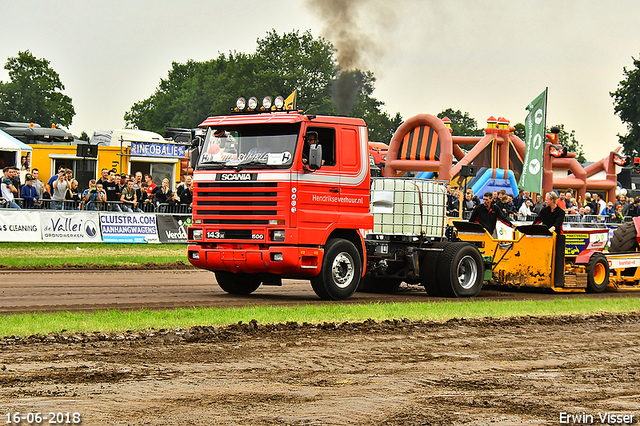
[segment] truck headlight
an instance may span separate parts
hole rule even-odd
[[[194,229],[192,232],[192,239],[195,240],[201,241],[203,238],[203,230],[201,229]]]
[[[283,230],[273,230],[275,231],[271,231],[271,240],[274,241],[285,241],[285,231]]]

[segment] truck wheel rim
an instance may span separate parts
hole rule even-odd
[[[338,287],[342,289],[348,287],[352,281],[354,277],[354,273],[353,260],[351,256],[346,252],[342,252],[335,257],[332,263],[332,268],[331,268],[333,280]]]
[[[597,263],[594,268],[593,276],[594,280],[595,283],[599,285],[603,283],[604,282],[606,273],[605,272],[605,268],[603,264],[599,263]]]
[[[462,258],[458,264],[457,271],[457,276],[458,282],[461,287],[466,290],[473,288],[477,280],[478,274],[478,269],[475,261],[473,257],[467,255]]]

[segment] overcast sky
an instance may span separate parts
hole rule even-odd
[[[345,4],[352,9],[346,16],[352,20],[345,25],[361,56],[354,61],[356,66],[373,71],[377,79],[375,97],[384,102],[390,115],[400,112],[405,119],[420,113],[436,114],[448,107],[468,112],[483,128],[489,116],[505,116],[513,124],[524,121],[526,104],[549,87],[547,125],[564,123],[567,130],[575,130],[589,161],[597,161],[619,146],[616,135],[627,131],[614,112],[610,93],[623,77],[623,66],[632,67],[632,57],[640,56],[640,1],[550,1],[464,0],[430,1],[410,0],[394,2],[379,0],[254,1],[189,0],[117,1],[0,0],[3,16],[0,28],[0,62],[28,48],[36,57],[48,59],[66,87],[65,93],[72,98],[76,113],[70,130],[76,134],[124,127],[123,115],[134,103],[150,96],[162,78],[166,78],[172,62],[203,61],[231,51],[254,53],[257,41],[273,28],[279,33],[310,30],[315,37],[324,36],[338,46],[344,39],[337,30],[347,19],[331,20],[329,14]],[[1,69],[0,80],[8,81],[8,73]],[[317,5],[326,6],[324,14]]]

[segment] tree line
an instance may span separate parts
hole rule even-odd
[[[336,50],[330,41],[320,37],[314,38],[310,31],[279,34],[273,29],[258,41],[254,53],[232,52],[219,54],[217,58],[202,62],[191,60],[184,63],[173,62],[168,74],[149,97],[134,104],[124,115],[126,126],[163,133],[166,127],[194,128],[208,116],[228,114],[238,96],[285,96],[297,90],[297,108],[311,114],[321,115],[345,115],[364,119],[368,127],[370,140],[388,143],[403,119],[399,112],[392,115],[383,110],[385,103],[373,96],[376,80],[373,72],[366,70],[341,70],[336,59]],[[64,87],[58,74],[51,68],[48,60],[36,57],[28,50],[9,58],[4,68],[9,71],[9,81],[0,83],[0,120],[9,121],[36,122],[44,126],[57,125],[69,127],[75,114],[71,98],[63,93]],[[610,95],[613,99],[615,112],[627,126],[628,134],[617,136],[627,155],[640,154],[640,60],[633,58],[633,69],[624,68],[624,78]],[[436,115],[451,119],[454,134],[464,136],[482,135],[482,130],[468,113],[449,108]],[[576,154],[578,161],[585,162],[584,151],[573,130],[569,132],[560,123],[560,143]],[[336,92],[346,90],[353,96],[347,104],[336,99]],[[524,125],[515,124],[515,134],[524,140]],[[344,86],[345,78],[350,83]]]

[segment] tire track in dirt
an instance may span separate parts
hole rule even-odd
[[[0,273],[0,313],[10,313],[40,311],[69,311],[148,308],[152,309],[186,307],[240,307],[248,305],[286,305],[327,303],[316,296],[307,280],[285,280],[282,287],[262,286],[253,294],[246,296],[229,295],[219,288],[212,272],[190,269],[179,270],[59,270],[46,272],[40,271],[4,271]],[[482,291],[477,299],[498,300],[512,300],[535,299],[551,300],[557,298],[593,298],[638,297],[640,293],[624,292],[609,292],[597,294],[548,294],[537,292],[505,291],[488,288]],[[357,292],[351,299],[332,303],[352,303],[422,301],[433,301],[442,299],[429,297],[421,286],[403,285],[397,294],[378,294]],[[465,299],[447,299],[460,301]]]

